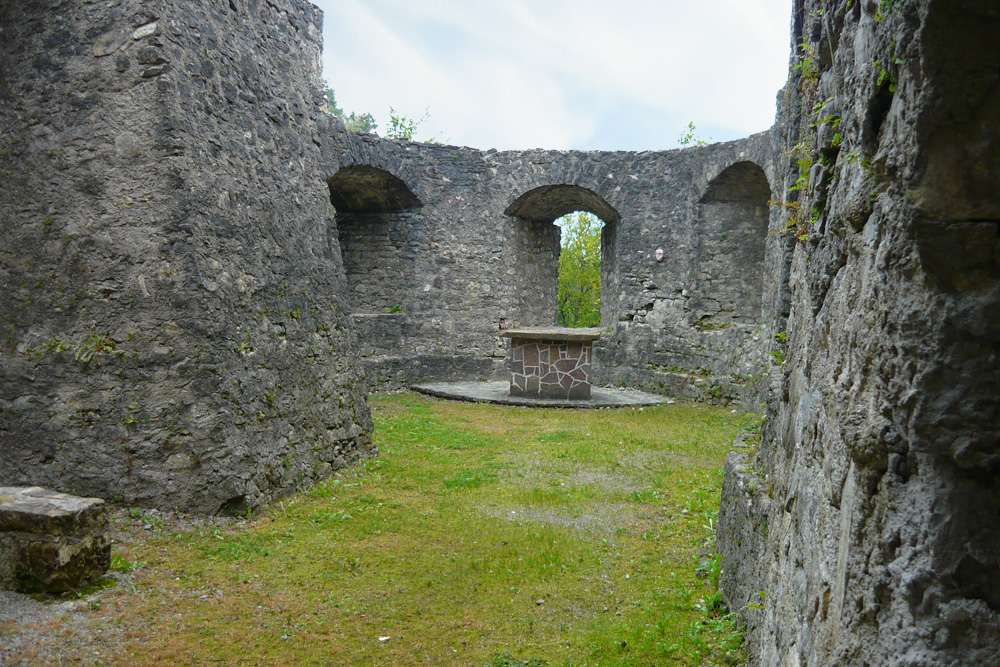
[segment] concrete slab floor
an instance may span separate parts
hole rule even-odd
[[[593,386],[590,400],[546,399],[510,396],[509,391],[509,382],[504,380],[491,382],[441,382],[413,385],[412,389],[421,393],[442,398],[475,402],[486,402],[507,405],[537,407],[575,408],[579,409],[654,405],[674,402],[672,398],[629,389],[616,389]]]

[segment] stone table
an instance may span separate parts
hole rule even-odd
[[[503,335],[510,339],[509,363],[511,396],[586,400],[591,398],[591,386],[592,342],[600,338],[604,330],[599,328],[579,328],[545,327],[541,328],[522,328],[506,330]]]

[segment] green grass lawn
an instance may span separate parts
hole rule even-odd
[[[591,410],[530,409],[458,403],[402,394],[372,398],[380,456],[278,504],[248,523],[169,534],[116,552],[119,570],[136,564],[134,590],[116,592],[105,609],[127,609],[116,617],[130,639],[109,664],[334,665],[678,665],[729,664],[741,660],[740,634],[730,618],[719,615],[712,544],[725,454],[746,419],[719,408],[681,404],[641,409]]]

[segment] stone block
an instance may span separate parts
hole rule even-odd
[[[0,487],[0,587],[28,593],[37,592],[60,593],[91,583],[104,575],[111,566],[108,510],[103,500],[96,498],[83,498],[36,487]]]

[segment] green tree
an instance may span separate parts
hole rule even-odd
[[[590,213],[579,211],[567,215],[555,222],[561,229],[561,247],[559,263],[559,281],[557,325],[570,327],[595,327],[601,324],[601,234],[604,222]]]
[[[344,118],[344,111],[340,108],[337,105],[335,97],[335,90],[330,87],[328,82],[325,82],[325,88],[324,92],[327,100],[327,105],[326,112],[332,115],[340,118]]]
[[[329,114],[341,119],[348,130],[358,133],[370,133],[375,131],[378,127],[374,118],[370,113],[358,114],[354,112],[348,114],[337,105],[334,88],[330,87],[329,82],[325,82],[324,92],[327,102],[325,111]],[[412,140],[414,135],[421,124],[430,117],[428,108],[421,117],[414,119],[398,114],[394,108],[390,106],[390,121],[385,136],[389,138]],[[425,141],[425,143],[437,143],[437,136]]]
[[[357,115],[353,112],[345,119],[345,124],[348,130],[359,133],[368,133],[373,132],[377,129],[377,125],[372,115],[368,113],[361,115]]]
[[[348,116],[344,110],[338,107],[336,102],[334,89],[327,84],[324,92],[327,100],[327,113],[343,120],[348,130],[359,133],[369,133],[377,130],[377,125],[374,118],[370,113],[360,114],[361,115],[351,112]]]

